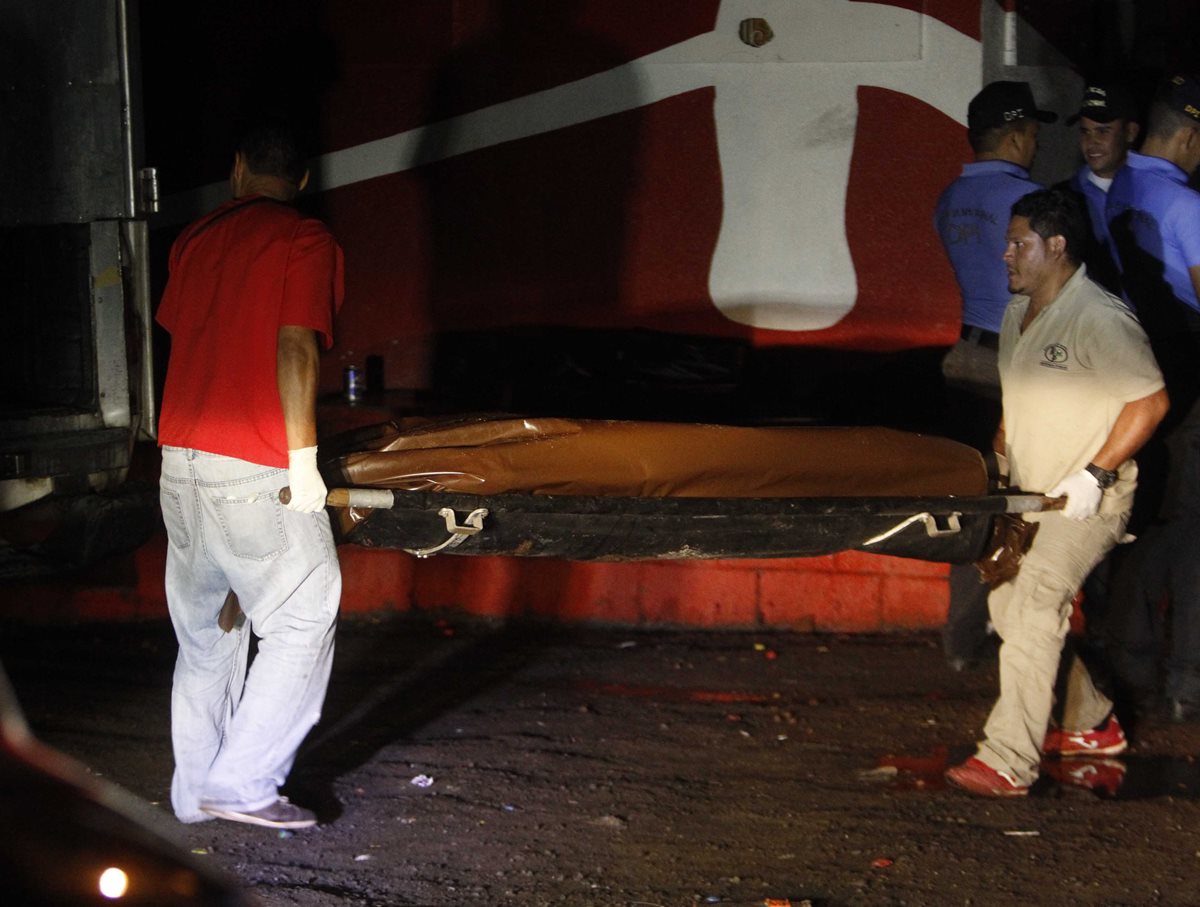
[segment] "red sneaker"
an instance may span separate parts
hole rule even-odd
[[[972,757],[963,763],[946,770],[945,777],[949,782],[963,789],[980,795],[996,797],[1016,797],[1028,795],[1029,786],[1018,784],[1009,774],[995,770],[976,757]]]
[[[1041,769],[1043,773],[1061,784],[1087,789],[1111,797],[1117,794],[1125,778],[1126,768],[1125,763],[1115,759],[1077,759],[1063,760],[1048,760],[1042,763]]]
[[[1128,741],[1115,715],[1110,715],[1106,722],[1098,728],[1084,731],[1069,731],[1053,728],[1047,731],[1043,744],[1042,751],[1044,755],[1065,758],[1090,757],[1120,754],[1128,748]]]

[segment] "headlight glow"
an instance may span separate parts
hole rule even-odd
[[[118,899],[124,896],[128,889],[128,875],[118,867],[111,867],[104,870],[99,877],[99,891],[102,896],[109,899]]]

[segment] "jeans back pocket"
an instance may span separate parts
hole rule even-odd
[[[268,560],[276,557],[287,549],[288,544],[280,505],[272,494],[259,493],[241,497],[213,497],[215,512],[230,552],[238,558],[254,560]]]

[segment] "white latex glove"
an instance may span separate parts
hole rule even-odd
[[[290,489],[290,501],[284,506],[294,511],[306,513],[314,513],[324,509],[327,493],[327,488],[318,470],[316,461],[317,446],[298,449],[289,450],[288,484]]]
[[[1103,491],[1094,477],[1085,470],[1081,470],[1063,479],[1047,493],[1049,497],[1067,496],[1067,500],[1063,513],[1068,519],[1083,520],[1098,513]]]

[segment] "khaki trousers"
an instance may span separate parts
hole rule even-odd
[[[1030,785],[1037,778],[1042,745],[1054,705],[1056,677],[1069,624],[1072,601],[1088,574],[1122,536],[1129,513],[1101,514],[1082,521],[1067,520],[1058,511],[1026,515],[1026,519],[1042,524],[1016,578],[990,592],[989,613],[1002,643],[999,655],[1000,695],[987,720],[977,757],[994,769],[1008,773],[1020,784]],[[1104,720],[1113,703],[1095,688],[1085,667],[1075,658],[1067,675],[1062,705],[1062,727],[1071,730],[1090,729]]]

